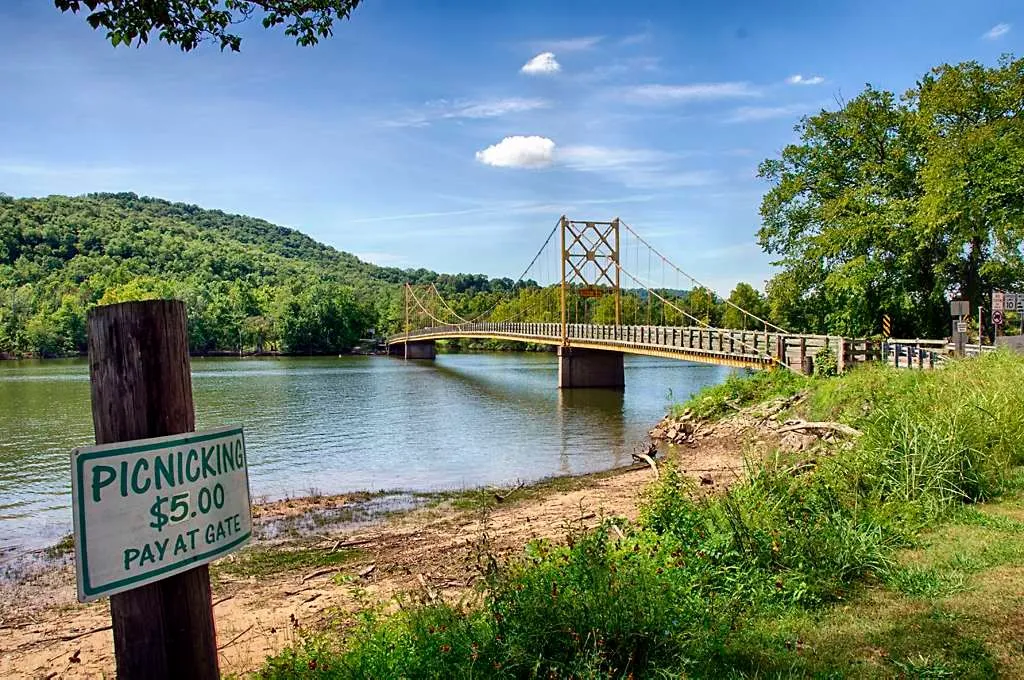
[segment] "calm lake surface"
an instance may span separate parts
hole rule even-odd
[[[705,385],[722,381],[731,369],[660,359],[626,356],[626,393],[602,390],[557,390],[557,360],[552,353],[443,354],[434,362],[405,362],[387,357],[192,359],[193,387],[198,428],[240,423],[245,427],[253,498],[273,499],[287,495],[387,489],[426,491],[535,480],[546,476],[583,473],[626,464],[634,447],[665,411],[670,394],[679,401]],[[70,531],[70,450],[93,442],[88,371],[86,360],[0,361],[0,558],[51,544]]]

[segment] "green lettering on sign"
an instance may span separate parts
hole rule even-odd
[[[243,430],[238,426],[201,432],[76,449],[72,454],[72,490],[79,599],[85,601],[131,589],[209,562],[238,548],[251,538],[252,523]]]

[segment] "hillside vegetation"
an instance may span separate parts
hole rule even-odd
[[[451,292],[488,290],[494,284],[481,275],[441,275],[422,269],[405,271],[373,265],[318,242],[300,232],[256,219],[128,193],[17,199],[0,194],[0,354],[53,356],[81,352],[85,350],[85,322],[87,310],[97,304],[158,297],[177,297],[188,304],[190,341],[193,352],[271,349],[297,353],[345,351],[372,326],[386,327],[399,319],[400,285],[405,281],[434,283]]]
[[[501,568],[494,556],[481,555],[483,582],[478,603],[405,602],[397,614],[366,611],[358,625],[308,635],[264,666],[262,678],[443,678],[896,677],[961,678],[1020,677],[1019,579],[1024,572],[1024,413],[1024,358],[999,353],[929,372],[898,371],[882,366],[865,366],[843,377],[792,380],[783,371],[760,375],[751,389],[738,392],[744,404],[765,396],[811,391],[797,409],[810,420],[838,420],[863,432],[860,437],[814,450],[750,460],[747,478],[721,494],[701,495],[669,464],[647,494],[638,523],[610,517],[593,532],[570,531],[562,545],[538,541]],[[721,390],[693,398],[691,409],[717,398],[734,398]]]
[[[346,352],[372,327],[382,334],[398,330],[404,319],[403,283],[433,284],[451,307],[436,311],[449,319],[451,309],[464,318],[525,319],[556,322],[560,319],[560,292],[557,286],[541,287],[532,280],[515,281],[476,274],[441,274],[422,268],[405,270],[377,266],[320,243],[298,231],[257,219],[128,193],[16,199],[0,194],[0,355],[59,356],[84,352],[86,313],[93,305],[162,297],[183,299],[188,307],[191,350],[195,353],[275,350],[288,353]],[[693,317],[713,325],[742,326],[748,321],[708,289],[697,288],[687,291],[661,291],[676,307],[662,304],[644,291],[623,290],[622,322],[688,324]],[[586,300],[571,295],[570,321],[611,323],[615,320],[614,296]],[[768,314],[764,297],[747,283],[739,283],[728,300],[759,315]],[[523,349],[522,343],[478,341],[450,343],[450,349]],[[430,293],[421,293],[430,305]]]

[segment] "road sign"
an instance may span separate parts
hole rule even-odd
[[[1001,291],[993,291],[991,298],[991,308],[993,312],[1000,312],[1004,311],[1005,297],[1005,293]]]
[[[958,333],[966,333],[968,329],[968,323],[960,321],[956,323],[956,329]]]
[[[891,338],[891,320],[889,314],[884,314],[882,318],[882,333],[884,338]]]
[[[967,300],[953,300],[950,305],[950,310],[951,316],[955,317],[970,316],[970,302]]]
[[[601,297],[605,292],[601,289],[596,287],[583,287],[579,289],[579,293],[581,297],[588,298],[594,298]]]
[[[72,452],[72,488],[78,593],[81,602],[132,589],[211,561],[242,546],[250,539],[252,526],[244,435],[241,427],[226,427],[208,431],[80,448]]]
[[[997,310],[992,312],[992,321],[995,326],[1002,326],[1004,323],[1004,312],[1001,310]]]

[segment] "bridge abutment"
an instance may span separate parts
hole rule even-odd
[[[558,350],[558,385],[559,389],[592,388],[625,389],[623,352],[576,348],[560,346]]]
[[[436,358],[436,345],[434,341],[430,340],[428,341],[415,341],[396,343],[389,345],[389,354],[402,357],[406,359],[432,360]]]

